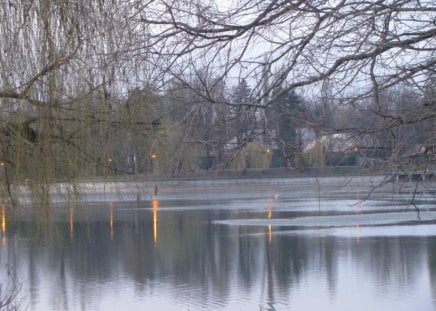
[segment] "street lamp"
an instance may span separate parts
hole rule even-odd
[[[158,169],[158,160],[157,162],[158,157],[156,152],[151,152],[150,157],[151,161],[150,166],[151,166],[151,170],[152,174],[156,174]]]

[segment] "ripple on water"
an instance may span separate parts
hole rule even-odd
[[[410,222],[423,221],[436,221],[436,211],[421,211],[419,215],[413,211],[407,211],[409,212],[369,213],[338,215],[322,216],[310,216],[290,218],[260,219],[234,219],[218,220],[213,222],[214,224],[234,226],[264,226],[287,227],[302,227],[323,228],[340,227],[382,225],[391,225]]]

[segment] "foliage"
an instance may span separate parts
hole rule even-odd
[[[278,88],[277,93],[278,94],[271,103],[269,111],[269,124],[271,129],[273,129],[276,134],[275,142],[286,160],[286,162],[292,165],[295,164],[296,154],[301,153],[301,144],[297,132],[298,128],[304,127],[301,119],[302,105],[303,101],[293,90],[289,91],[284,91]]]
[[[324,144],[317,142],[311,149],[306,151],[302,156],[303,162],[304,160],[303,166],[305,166],[324,167],[326,163],[325,158],[325,148]]]
[[[233,169],[241,170],[249,168],[254,168],[263,169],[271,167],[271,154],[266,146],[257,142],[250,142],[240,149],[236,151],[234,155],[231,157],[230,166]]]
[[[140,174],[183,174],[197,170],[201,158],[216,158],[221,168],[235,150],[240,163],[234,167],[266,166],[266,156],[251,159],[249,164],[244,160],[258,148],[279,149],[289,165],[297,165],[304,142],[300,134],[305,127],[314,130],[317,137],[346,132],[355,144],[364,142],[369,147],[385,146],[392,150],[391,165],[402,165],[417,148],[435,144],[436,130],[435,87],[434,2],[428,1],[324,2],[275,0],[266,2],[258,0],[232,1],[227,6],[203,1],[128,1],[75,1],[17,0],[0,3],[0,41],[5,43],[0,53],[0,157],[3,201],[16,205],[22,189],[28,190],[46,218],[52,185],[61,182],[74,184],[77,179],[111,175]],[[428,166],[434,165],[434,158],[426,156]]]
[[[233,115],[234,120],[237,143],[240,144],[245,140],[250,140],[253,136],[253,132],[256,127],[255,124],[256,120],[255,113],[255,108],[252,104],[251,91],[250,87],[245,79],[242,79],[236,87],[232,95]]]

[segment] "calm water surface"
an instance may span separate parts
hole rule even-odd
[[[80,203],[70,204],[63,203],[56,207],[55,220],[48,230],[42,230],[25,214],[14,224],[5,213],[1,213],[0,279],[4,289],[20,283],[23,305],[29,310],[342,310],[436,310],[436,212],[435,199],[428,187],[418,194],[420,214],[407,204],[410,200],[410,188],[393,189],[391,185],[377,189],[368,200],[364,200],[368,192],[378,182],[366,178],[350,180],[328,179],[281,179],[167,182],[160,182],[158,196],[151,195],[155,185],[144,185],[141,189],[128,186],[116,193],[89,192]]]

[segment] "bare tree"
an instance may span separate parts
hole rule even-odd
[[[155,28],[150,38],[168,58],[168,72],[174,75],[207,62],[208,68],[221,76],[227,83],[236,85],[240,80],[249,81],[253,86],[253,99],[245,105],[263,108],[273,104],[276,97],[290,90],[301,88],[318,96],[323,93],[323,85],[329,84],[329,96],[361,111],[366,110],[377,123],[371,122],[366,129],[358,128],[325,129],[331,131],[351,131],[369,134],[383,132],[393,136],[397,128],[404,125],[417,124],[436,118],[436,110],[433,100],[428,100],[426,105],[422,104],[423,95],[432,96],[428,89],[434,75],[436,46],[435,7],[433,1],[378,1],[357,3],[353,1],[304,1],[274,0],[269,1],[247,0],[228,2],[225,6],[204,1],[155,1],[138,14],[139,21]],[[389,112],[384,109],[382,95],[385,91],[396,85],[409,86],[419,95],[408,109],[407,113]],[[208,101],[221,102],[216,98],[208,96]],[[370,107],[362,107],[361,103],[372,102]]]
[[[0,3],[0,67],[0,102],[2,129],[0,137],[2,170],[6,196],[14,203],[15,197],[13,184],[27,183],[36,197],[48,198],[49,184],[59,180],[71,180],[83,174],[95,174],[101,167],[114,168],[109,159],[116,143],[123,141],[123,135],[132,135],[131,141],[152,135],[154,118],[128,113],[121,108],[129,101],[128,94],[132,89],[150,90],[156,96],[169,95],[168,82],[173,81],[189,89],[189,96],[194,105],[184,105],[175,120],[174,110],[168,111],[167,127],[173,129],[188,120],[202,122],[207,129],[201,136],[189,132],[189,127],[179,127],[173,136],[185,140],[200,140],[207,146],[214,144],[221,154],[224,144],[233,138],[234,129],[229,131],[229,116],[241,106],[225,93],[243,80],[251,87],[250,100],[242,104],[262,118],[265,129],[268,122],[265,110],[284,94],[300,89],[298,93],[314,98],[323,97],[323,85],[328,84],[330,99],[347,107],[346,111],[372,114],[366,126],[334,126],[332,121],[318,123],[325,132],[346,131],[364,135],[376,134],[391,144],[393,135],[410,130],[429,133],[435,127],[436,111],[434,98],[435,39],[435,7],[432,1],[407,0],[358,2],[354,1],[250,0],[229,1],[221,3],[206,0],[180,1],[169,0],[145,1],[136,0],[84,1],[13,0]],[[398,84],[412,89],[414,104],[402,113],[386,110],[384,94]],[[427,147],[436,144],[432,135],[420,140]],[[135,158],[135,153],[144,152],[130,146],[129,155],[119,156]],[[145,101],[137,101],[138,109],[148,114]],[[167,100],[160,105],[165,109]]]
[[[130,22],[127,17],[135,15],[134,8],[126,1],[45,1],[15,0],[0,3],[0,40],[2,44],[0,52],[0,103],[2,127],[1,135],[1,163],[5,194],[13,205],[17,202],[12,184],[22,184],[26,181],[33,194],[46,208],[49,204],[49,185],[56,181],[71,181],[80,174],[88,174],[102,165],[110,169],[108,160],[112,147],[107,144],[112,133],[122,127],[138,127],[138,123],[149,129],[152,125],[132,119],[127,122],[115,117],[120,103],[126,100],[127,90],[138,84],[143,87],[152,75],[156,76],[149,62],[135,58],[135,48],[142,48],[143,54],[147,43],[147,29]]]
[[[233,2],[228,6],[214,6],[204,1],[159,1],[151,4],[138,15],[144,23],[154,25],[157,30],[152,39],[161,43],[162,52],[172,56],[172,68],[184,66],[180,63],[188,57],[202,57],[225,77],[243,77],[258,81],[257,89],[259,97],[268,95],[262,93],[259,76],[268,73],[270,80],[270,90],[287,82],[285,90],[321,82],[328,78],[338,85],[337,95],[344,95],[352,89],[354,96],[370,96],[374,93],[402,81],[419,84],[426,80],[426,73],[433,70],[436,61],[434,55],[434,39],[436,32],[434,21],[434,4],[430,1],[379,1],[358,3],[350,1],[298,1],[278,0],[266,1],[247,0]],[[276,73],[259,70],[266,64]],[[173,42],[171,46],[162,43]]]

